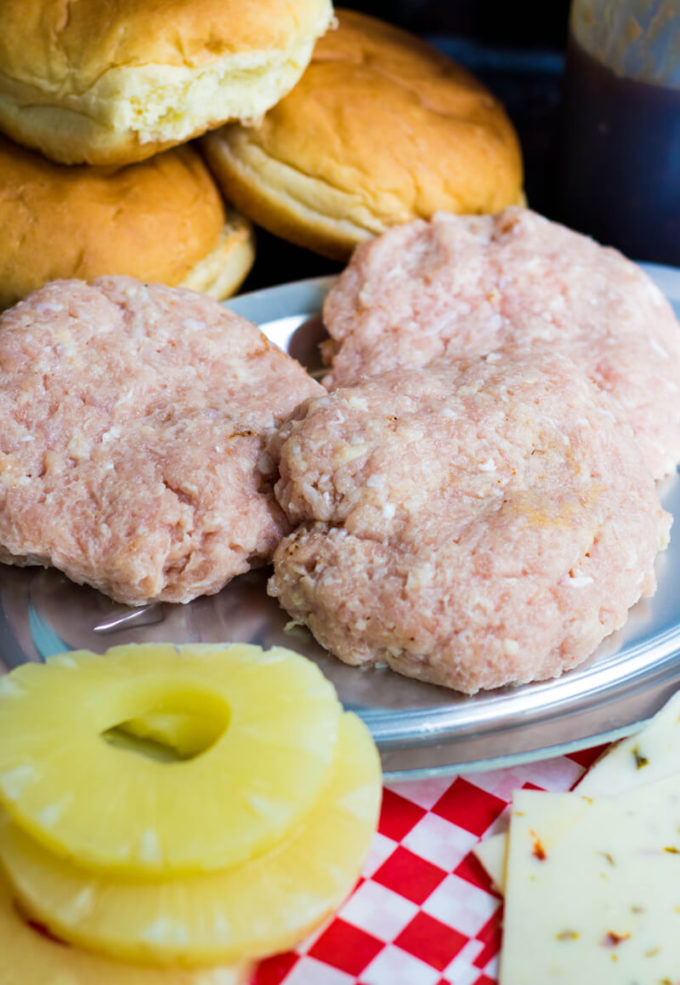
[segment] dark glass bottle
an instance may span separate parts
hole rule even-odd
[[[558,171],[558,206],[562,220],[639,260],[655,261],[680,266],[680,2],[609,0],[573,0],[564,84],[563,113]]]

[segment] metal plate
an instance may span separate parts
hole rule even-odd
[[[130,610],[89,589],[76,586],[54,570],[0,568],[0,649],[4,669],[72,648],[89,648],[99,652],[121,642],[247,641],[267,646],[285,644],[315,659],[334,682],[346,707],[356,710],[368,724],[381,750],[385,773],[389,778],[498,767],[583,748],[631,731],[651,716],[680,684],[680,534],[676,533],[668,550],[658,560],[659,587],[654,598],[636,604],[625,627],[604,642],[587,663],[554,681],[499,689],[469,697],[400,677],[387,669],[365,670],[347,667],[325,652],[304,629],[286,630],[287,616],[266,593],[267,569],[234,579],[220,594],[184,605],[157,604]],[[323,334],[318,310],[333,278],[321,278],[263,290],[228,302],[232,309],[258,323],[267,335],[310,368],[318,367],[318,343]],[[650,265],[645,267],[680,312],[680,270]],[[663,486],[664,505],[680,520],[680,481],[676,475]]]

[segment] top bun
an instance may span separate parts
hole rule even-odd
[[[0,128],[10,136],[61,163],[123,164],[137,161],[228,121],[258,118],[295,84],[310,58],[314,43],[332,22],[331,0],[260,0],[256,3],[239,0],[80,0],[75,4],[57,0],[3,0],[0,39]]]
[[[495,213],[510,204],[522,203],[522,162],[517,136],[502,106],[479,81],[435,49],[406,32],[363,14],[342,10],[338,12],[339,27],[319,40],[311,62],[297,86],[255,126],[229,125],[206,136],[202,142],[211,167],[227,196],[248,216],[277,235],[336,259],[344,259],[358,242],[389,227],[418,217],[429,218],[439,209],[459,213]]]

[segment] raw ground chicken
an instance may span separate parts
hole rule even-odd
[[[401,673],[470,693],[508,683],[550,678],[583,661],[607,635],[624,623],[630,606],[655,590],[654,558],[667,543],[671,517],[662,510],[653,479],[630,429],[616,421],[609,402],[570,359],[537,342],[528,347],[511,347],[481,358],[426,370],[396,370],[308,402],[303,419],[286,423],[269,448],[281,467],[275,495],[296,529],[276,548],[269,591],[295,620],[308,626],[321,644],[350,665],[386,663]]]
[[[666,298],[646,274],[618,252],[525,209],[511,207],[495,216],[457,216],[439,213],[431,222],[419,220],[395,228],[355,249],[352,259],[325,301],[323,318],[331,338],[324,355],[332,364],[324,383],[330,387],[345,386],[365,375],[375,375],[398,368],[416,368],[481,355],[514,342],[546,341],[569,355],[610,398],[617,419],[630,423],[657,478],[673,471],[680,458],[680,327]]]
[[[212,300],[185,290],[145,284],[126,277],[109,277],[87,284],[80,281],[54,281],[0,316],[0,559],[6,563],[54,565],[78,583],[88,583],[123,603],[136,604],[156,599],[178,602],[219,591],[230,578],[247,570],[255,559],[268,559],[288,524],[273,496],[273,466],[264,452],[265,439],[304,398],[323,392],[300,365],[269,343],[256,327]]]

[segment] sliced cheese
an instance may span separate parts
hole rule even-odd
[[[582,778],[576,788],[579,794],[594,795],[614,795],[680,772],[680,691],[678,691],[640,731],[610,747]]]
[[[506,856],[508,839],[506,833],[501,833],[489,837],[478,843],[473,850],[473,854],[477,857],[491,880],[493,887],[497,892],[505,893],[506,865]]]
[[[672,985],[680,975],[680,781],[674,776],[614,797],[585,798],[575,793],[554,794],[523,790],[516,793],[511,817],[500,985],[582,985]]]
[[[592,796],[615,795],[680,772],[680,691],[678,691],[640,731],[612,745],[581,779],[575,789],[579,794]],[[474,849],[474,853],[486,870],[496,890],[505,894],[506,877],[507,835],[503,832],[486,839]]]

